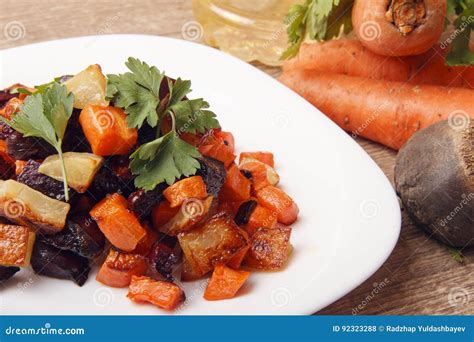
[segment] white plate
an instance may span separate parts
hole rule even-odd
[[[292,238],[294,252],[287,268],[283,272],[269,273],[253,273],[239,296],[231,300],[209,302],[201,298],[205,283],[190,283],[183,285],[189,301],[177,314],[271,314],[312,314],[340,298],[372,275],[385,261],[397,242],[401,223],[399,203],[388,180],[366,153],[346,134],[316,109],[299,96],[259,70],[219,51],[200,45],[184,41],[158,37],[135,35],[115,35],[76,38],[42,43],[0,51],[0,86],[4,87],[17,82],[32,85],[46,82],[59,75],[76,73],[90,64],[99,63],[107,74],[125,71],[124,61],[130,56],[137,57],[172,75],[192,80],[193,96],[208,99],[224,128],[234,133],[238,151],[269,150],[274,152],[282,186],[298,203],[302,215],[294,227]],[[107,288],[94,280],[95,272],[90,274],[88,282],[81,288],[68,281],[34,276],[30,270],[21,270],[0,293],[4,314],[166,314],[153,306],[134,304],[125,297],[127,290]]]

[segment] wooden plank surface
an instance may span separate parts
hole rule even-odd
[[[474,314],[474,250],[465,251],[465,263],[461,264],[455,261],[445,247],[430,239],[403,214],[403,225],[400,239],[394,251],[386,263],[369,279],[349,294],[319,313],[322,314],[461,314]],[[150,34],[182,38],[181,29],[186,22],[193,20],[190,0],[174,1],[154,0],[136,0],[132,1],[118,0],[41,0],[2,0],[0,14],[0,49],[61,38],[99,34],[126,33]],[[383,170],[389,179],[393,181],[393,171],[396,153],[371,142],[359,140],[359,142]],[[257,66],[274,76],[278,75],[279,69]],[[371,246],[360,246],[369,250]]]

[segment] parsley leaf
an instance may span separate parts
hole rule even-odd
[[[124,109],[127,114],[127,121],[130,128],[139,128],[143,125],[145,121],[153,128],[157,125],[158,119],[157,108],[160,104],[159,93],[161,83],[165,76],[164,73],[160,72],[156,67],[151,67],[137,59],[130,57],[125,65],[132,71],[121,75],[108,75],[107,98],[115,98],[115,105]]]
[[[474,54],[470,49],[470,42],[471,32],[474,26],[474,0],[452,0],[448,3],[449,7],[449,12],[458,14],[458,17],[454,21],[455,31],[451,35],[452,39],[450,52],[446,57],[446,64],[450,66],[470,66],[474,65]]]
[[[464,262],[464,256],[461,250],[448,246],[447,247],[447,248],[449,252],[453,258],[453,259],[459,263],[463,264]]]
[[[343,32],[348,34],[352,29],[351,11],[352,13],[353,0],[306,0],[304,4],[297,4],[292,6],[285,20],[290,46],[283,54],[281,58],[286,59],[296,56],[303,41],[307,38],[320,41],[339,37]]]
[[[208,110],[209,104],[202,99],[195,99],[193,100],[182,101],[172,106],[171,108],[175,115],[176,119],[176,125],[178,132],[183,132],[195,134],[198,133],[204,133],[209,129],[220,127],[219,123],[216,118],[216,116],[212,111]]]
[[[126,112],[128,125],[132,128],[141,128],[145,122],[151,127],[156,129],[156,139],[141,146],[130,156],[131,161],[130,166],[132,173],[137,176],[134,185],[147,191],[155,188],[158,184],[165,182],[171,185],[179,178],[195,174],[200,165],[197,159],[201,156],[197,148],[189,144],[180,138],[179,133],[205,133],[207,130],[220,127],[214,113],[209,110],[209,104],[202,99],[187,99],[187,95],[191,92],[191,82],[180,78],[173,80],[157,69],[135,58],[129,58],[126,64],[130,72],[119,75],[108,75],[107,98],[115,100],[115,106],[123,108]],[[172,126],[172,131],[161,137],[161,124],[167,116],[171,116]],[[159,93],[163,82],[167,82],[168,91],[166,95]]]
[[[26,137],[35,137],[44,139],[56,149],[62,162],[62,169],[64,181],[64,188],[66,200],[69,200],[67,178],[61,146],[69,119],[73,111],[74,95],[68,92],[66,86],[54,83],[45,88],[43,93],[37,92],[27,97],[19,112],[15,114],[11,120],[0,118],[14,129],[22,134]]]
[[[183,176],[189,176],[195,174],[200,165],[197,159],[200,155],[196,147],[187,143],[181,139],[175,131],[171,131],[162,137],[141,146],[131,155],[131,161],[130,166],[132,173],[138,175],[135,180],[135,185],[147,191],[152,190],[159,184],[165,181],[169,184],[173,184],[176,180]]]

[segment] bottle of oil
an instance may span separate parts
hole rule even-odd
[[[232,54],[246,61],[259,61],[267,65],[276,66],[281,64],[280,57],[287,47],[287,34],[284,19],[291,5],[296,3],[300,3],[304,0],[193,0],[193,9],[196,20],[203,26],[202,38],[205,43]]]

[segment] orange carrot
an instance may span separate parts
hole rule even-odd
[[[0,161],[1,159],[0,168],[0,173],[1,179],[8,179],[15,171],[16,173],[16,161],[8,154],[7,145],[5,141],[4,140],[0,140]]]
[[[283,74],[281,81],[305,98],[324,113],[343,129],[398,150],[415,132],[432,124],[460,114],[467,117],[474,118],[474,92],[468,89],[456,88],[449,88],[427,85],[418,86],[397,82],[393,82],[341,75],[318,74],[310,71],[295,71]]]
[[[219,201],[218,210],[218,212],[222,212],[223,211],[228,213],[232,216],[234,216],[237,214],[238,210],[244,201],[237,201],[233,202],[225,201]]]
[[[212,276],[206,289],[203,297],[207,300],[219,300],[234,298],[238,291],[243,285],[250,275],[250,272],[238,270],[231,269],[223,265],[217,265],[214,270]]]
[[[284,191],[276,187],[272,186],[267,186],[256,193],[257,200],[260,205],[272,211],[272,214],[277,216],[278,222],[288,225],[296,221],[299,211],[298,207],[291,197],[287,195]]]
[[[157,229],[165,224],[174,217],[179,210],[179,208],[177,207],[171,208],[170,204],[167,200],[163,200],[157,205],[152,209],[152,218],[153,226],[156,230]]]
[[[140,303],[148,302],[166,310],[174,310],[178,305],[184,301],[185,297],[184,292],[176,285],[174,283],[162,281],[157,281],[145,276],[140,277],[136,276],[132,276],[132,278],[127,296],[130,299],[135,302]]]
[[[247,158],[243,159],[239,166],[239,169],[249,172],[251,175],[251,181],[254,192],[269,185],[277,185],[279,181],[279,176],[272,167],[258,160],[254,159]]]
[[[233,134],[229,132],[223,131],[219,131],[215,133],[214,133],[216,138],[220,138],[223,140],[224,144],[230,147],[230,149],[234,150],[235,148],[235,140]]]
[[[355,33],[363,45],[372,51],[380,55],[393,56],[408,56],[421,54],[433,46],[440,38],[444,30],[447,7],[446,0],[427,0],[411,3],[398,0],[355,0],[352,12],[352,21]]]
[[[148,255],[155,242],[158,240],[158,234],[156,231],[152,230],[148,223],[146,221],[143,225],[143,226],[146,232],[146,234],[138,243],[136,247],[133,251],[132,253],[144,256]]]
[[[265,228],[275,228],[277,223],[277,218],[278,216],[276,212],[260,205],[257,205],[250,216],[248,223],[244,227],[247,233],[251,236],[257,229],[262,227]]]
[[[257,160],[268,165],[272,167],[274,167],[274,158],[273,153],[269,152],[257,151],[259,152],[242,152],[240,155],[239,159],[239,163],[241,163],[244,159],[248,159],[249,158]]]
[[[226,168],[230,166],[234,162],[235,158],[234,149],[234,139],[231,133],[218,131],[214,133],[205,139],[199,148],[199,152],[203,155],[216,159],[224,163]]]
[[[322,73],[331,73],[340,74],[392,81],[408,82],[416,84],[429,84],[456,87],[474,88],[474,72],[470,74],[469,70],[474,70],[474,67],[450,67],[445,65],[445,56],[449,49],[435,46],[422,55],[406,57],[389,57],[379,55],[367,49],[358,40],[350,39],[343,39],[317,43],[303,43],[297,56],[285,62],[283,68],[285,72],[297,69],[313,70]]]
[[[15,175],[18,176],[20,174],[27,163],[29,161],[20,160],[16,160],[15,163]]]
[[[145,274],[147,267],[146,259],[140,254],[123,253],[113,249],[110,249],[109,253],[96,276],[96,280],[108,286],[115,287],[125,287],[129,285],[133,276],[137,276]]]
[[[203,199],[208,196],[205,184],[201,176],[193,176],[179,181],[168,187],[163,193],[164,197],[169,201],[171,209],[172,208],[179,206],[188,199],[192,198]]]
[[[79,119],[81,126],[94,154],[102,156],[117,155],[128,154],[137,142],[137,130],[128,127],[125,112],[121,109],[109,106],[108,107],[93,105],[87,105],[81,112]]]
[[[224,201],[237,202],[241,202],[246,200],[250,198],[251,181],[244,176],[236,165],[232,164],[228,170],[225,182],[219,194],[219,198]]]
[[[23,100],[15,97],[10,99],[7,103],[4,108],[0,109],[0,115],[4,117],[9,120],[11,120],[14,114],[18,112],[23,104]]]
[[[129,252],[134,250],[141,239],[146,236],[146,231],[141,225],[137,217],[127,209],[127,200],[121,195],[116,193],[108,196],[96,205],[94,207],[90,212],[91,217],[96,220],[100,229],[113,246],[125,251]]]

